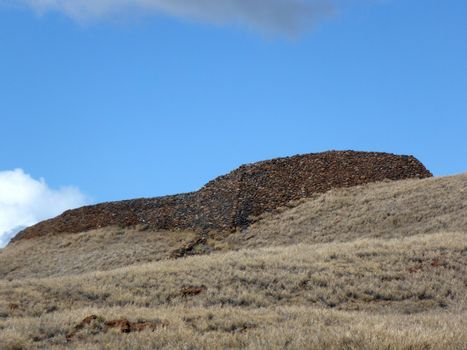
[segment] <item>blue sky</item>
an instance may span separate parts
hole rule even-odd
[[[182,0],[179,8],[160,11],[145,8],[115,11],[105,8],[105,13],[77,13],[67,9],[41,7],[42,1],[0,0],[0,172],[20,168],[33,179],[44,178],[48,187],[76,186],[92,202],[154,196],[196,190],[207,181],[244,163],[281,156],[335,149],[381,151],[416,155],[436,176],[465,172],[467,168],[467,1],[402,0],[334,2],[334,10],[324,9],[308,22],[302,12],[275,22],[277,14],[257,16],[252,12],[231,14],[221,9],[193,8],[185,14]],[[272,0],[281,6],[287,6],[287,0]],[[261,11],[261,0],[255,0],[259,5],[250,11]],[[291,30],[294,21],[303,26]],[[300,0],[288,0],[296,7]]]

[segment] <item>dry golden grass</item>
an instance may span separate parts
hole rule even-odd
[[[291,209],[284,208],[277,213],[264,215],[262,220],[245,231],[228,238],[227,242],[234,246],[245,247],[256,247],[303,243],[342,242],[362,238],[395,238],[443,231],[456,232],[467,232],[467,173],[455,176],[430,178],[421,180],[410,180],[374,183],[368,185],[330,191],[313,199],[305,200]]]
[[[467,342],[466,329],[466,313],[429,313],[409,315],[391,314],[373,314],[312,308],[305,306],[291,306],[270,308],[250,309],[231,307],[214,307],[210,308],[190,307],[181,305],[169,308],[139,308],[132,306],[109,308],[85,308],[45,315],[40,318],[13,318],[6,321],[0,321],[0,346],[3,350],[24,349],[78,349],[82,350],[117,349],[273,349],[379,350],[464,350]],[[152,332],[123,334],[116,331],[101,332],[98,324],[82,331],[70,342],[66,342],[66,336],[76,322],[91,314],[95,314],[110,319],[125,317],[130,319],[161,320],[166,322],[167,326]]]
[[[136,229],[123,229],[110,227],[102,229],[83,233],[58,236],[51,236],[44,239],[37,239],[25,240],[8,246],[0,252],[0,279],[14,279],[34,276],[35,277],[60,276],[92,271],[102,271],[130,265],[151,262],[169,258],[171,251],[177,247],[185,244],[196,236],[191,232],[149,232]]]
[[[267,216],[247,231],[227,237],[213,234],[209,244],[217,253],[168,261],[169,253],[195,237],[194,233],[124,231],[113,228],[80,234],[18,242],[0,252],[0,349],[281,349],[402,349],[411,350],[444,349],[467,350],[467,193],[467,174],[452,177],[374,184],[362,187],[331,192],[306,201],[291,209]],[[161,321],[163,325],[155,331],[127,334],[104,328],[102,320],[119,319]],[[98,320],[80,330],[68,342],[66,337],[82,319],[92,314],[99,315]],[[183,292],[186,287],[199,287],[200,294],[192,295]]]
[[[461,349],[466,340],[464,335],[467,297],[465,268],[467,247],[466,233],[440,233],[393,240],[360,240],[348,243],[333,243],[256,249],[163,261],[108,271],[61,277],[0,282],[0,330],[0,342],[21,341],[28,346],[49,348],[54,344],[65,345],[65,335],[83,318],[93,312],[107,318],[113,316],[108,310],[118,310],[118,316],[135,320],[160,318],[171,325],[152,334],[130,334],[124,341],[125,346],[108,333],[84,336],[68,345],[85,348],[113,346],[119,348],[151,348],[156,345],[168,348],[208,348],[213,347],[249,348],[282,348],[288,341],[293,349],[313,341],[317,347],[338,349],[347,344],[350,349],[380,348],[393,343],[401,349],[444,348]],[[190,286],[203,286],[207,289],[199,295],[184,297],[181,289]],[[184,320],[191,310],[212,315],[212,320]],[[296,311],[282,322],[273,317],[281,308]],[[433,332],[434,324],[449,321],[449,332]],[[399,328],[401,323],[409,324],[410,313],[418,322],[405,329],[405,337]],[[317,317],[319,313],[335,318],[332,323]],[[365,324],[365,318],[371,318],[375,324]],[[229,314],[244,315],[237,320]],[[282,327],[289,327],[288,332],[281,332]],[[339,330],[344,332],[333,336]]]
[[[467,232],[467,173],[457,176],[379,183],[353,188],[336,190],[304,201],[297,206],[279,213],[265,215],[264,219],[246,231],[227,236],[213,232],[208,242],[209,250],[225,251],[236,249],[306,243],[343,242],[361,238],[391,238],[444,231],[451,232]],[[89,232],[22,241],[15,243],[0,251],[0,279],[57,276],[104,270],[167,259],[172,251],[184,245],[196,235],[191,232],[155,232],[111,227]]]
[[[304,304],[351,310],[395,310],[409,313],[433,309],[464,306],[467,301],[465,286],[466,280],[465,269],[467,246],[466,233],[441,233],[394,240],[360,240],[348,243],[332,243],[317,245],[300,245],[214,254],[175,260],[170,260],[101,272],[50,278],[0,281],[0,313],[7,316],[39,316],[49,311],[64,310],[75,307],[132,305],[142,307],[158,307],[164,305],[177,305],[182,302],[190,305],[210,307],[216,305],[251,307],[268,307],[280,305]],[[192,286],[207,286],[207,291],[192,299],[185,299],[181,293],[182,288]],[[18,308],[14,310],[9,309],[9,304],[17,304]]]

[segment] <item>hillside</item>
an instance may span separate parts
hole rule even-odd
[[[256,348],[279,349],[287,348],[356,349],[462,349],[467,342],[465,330],[467,324],[465,275],[466,233],[441,232],[437,234],[421,235],[394,240],[366,239],[346,243],[302,244],[285,247],[263,248],[158,262],[108,271],[53,278],[30,278],[0,282],[0,344],[3,349],[59,349],[66,346],[76,349],[186,348],[188,342],[192,348],[218,349],[227,348]],[[111,319],[154,327],[140,333],[129,328],[114,328],[115,322]]]
[[[144,225],[121,227],[112,225],[76,233],[41,235],[16,240],[0,252],[0,349],[265,349],[462,350],[467,347],[467,173],[454,176],[394,181],[388,180],[313,194],[248,219],[249,225],[235,230],[163,230]]]
[[[280,245],[302,243],[343,242],[363,238],[398,238],[421,234],[446,231],[455,232],[467,232],[467,173],[455,176],[431,178],[420,180],[409,180],[390,182],[382,182],[344,189],[332,190],[314,198],[290,204],[290,209],[284,207],[274,213],[266,214],[246,231],[229,237],[228,241],[246,247],[260,247],[266,245]]]
[[[56,276],[111,269],[128,265],[151,262],[170,258],[173,252],[194,242],[192,254],[237,249],[305,243],[342,242],[365,238],[396,238],[436,232],[467,232],[467,173],[455,176],[376,183],[354,188],[334,190],[301,202],[290,203],[291,209],[284,208],[266,215],[247,230],[235,233],[211,232],[206,239],[200,241],[198,233],[187,231],[152,231],[144,227],[126,228],[110,227],[72,235],[53,236],[19,241],[11,244],[0,252],[0,278],[9,279],[33,276],[38,277]]]

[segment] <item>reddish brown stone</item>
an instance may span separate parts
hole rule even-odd
[[[67,340],[70,341],[83,329],[90,326],[95,322],[101,321],[101,327],[99,327],[100,332],[105,332],[109,329],[116,329],[123,333],[140,332],[140,331],[149,330],[154,331],[158,328],[162,327],[167,326],[166,322],[159,321],[155,322],[146,321],[132,322],[126,319],[121,319],[106,321],[102,318],[95,315],[92,315],[87,317],[74,327],[73,331],[69,333],[66,337]]]
[[[354,186],[384,180],[399,180],[411,178],[424,178],[433,176],[418,160],[411,156],[401,156],[385,153],[342,151],[332,151],[322,153],[301,155],[264,161],[243,166],[210,182],[197,192],[156,198],[131,200],[98,204],[68,211],[54,219],[44,221],[20,232],[12,241],[51,234],[76,233],[109,226],[132,227],[138,225],[155,230],[190,230],[200,232],[212,230],[229,231],[246,227],[252,223],[252,218],[285,205],[290,201],[305,198],[336,188]]]

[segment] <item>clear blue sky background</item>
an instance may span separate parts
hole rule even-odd
[[[219,26],[163,16],[121,20],[98,20],[82,25],[57,12],[39,17],[32,11],[0,7],[0,170],[22,168],[35,178],[44,177],[50,186],[76,185],[95,202],[145,196],[153,196],[195,190],[209,180],[244,163],[281,156],[335,149],[371,150],[415,155],[436,175],[467,172],[467,0],[391,0],[381,2],[355,1],[318,25],[314,31],[293,39],[231,26]]]

